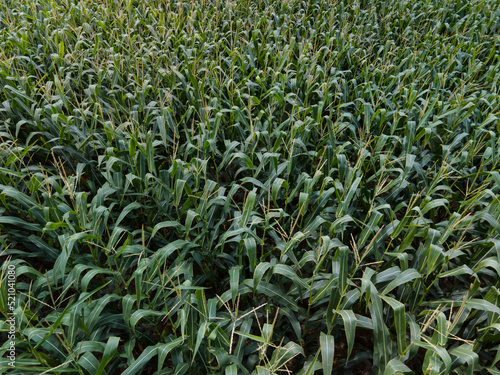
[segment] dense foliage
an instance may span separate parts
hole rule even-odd
[[[16,374],[64,373],[87,374],[307,374],[482,373],[500,374],[500,237],[499,52],[500,8],[499,0],[322,0],[200,1],[126,0],[0,0],[0,244],[2,263],[0,295],[2,355],[7,351],[7,265],[16,265],[17,295],[16,370],[11,370],[3,357],[1,371]]]

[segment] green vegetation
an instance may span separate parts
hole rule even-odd
[[[445,374],[500,373],[500,142],[500,95],[500,0],[347,0],[175,1],[164,0],[0,0],[0,247],[2,259],[0,295],[1,373],[20,374],[287,374]],[[7,358],[8,265],[16,265],[16,369],[9,367]]]

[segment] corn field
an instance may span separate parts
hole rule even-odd
[[[0,0],[0,374],[171,375],[493,374],[500,375],[500,0],[191,0]],[[15,338],[11,338],[10,317],[15,316]],[[15,342],[15,360],[8,359],[11,342]]]

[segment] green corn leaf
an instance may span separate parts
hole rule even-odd
[[[293,269],[292,267],[286,265],[280,264],[276,264],[273,268],[273,272],[274,274],[278,274],[284,276],[294,282],[294,283],[298,288],[307,289],[309,288],[309,286],[303,279],[299,277]]]
[[[124,218],[132,212],[132,211],[142,207],[141,204],[140,204],[136,202],[132,202],[123,209],[125,210],[123,210],[118,218],[115,223],[115,226],[118,226]]]
[[[99,375],[104,371],[104,369],[106,366],[116,354],[118,345],[120,340],[118,337],[110,337],[107,342],[105,347],[104,350],[101,361],[97,370],[94,374]]]
[[[320,342],[322,359],[322,363],[323,373],[327,375],[331,375],[333,369],[334,353],[334,337],[330,335],[327,335],[322,332],[320,334]]]
[[[144,318],[152,316],[156,316],[161,317],[159,316],[163,316],[166,314],[164,312],[151,310],[138,309],[131,315],[128,324],[129,324],[131,328],[135,330],[135,327],[140,320]]]
[[[160,371],[163,367],[166,358],[168,354],[169,353],[174,349],[182,345],[184,339],[181,337],[178,338],[169,342],[165,344],[158,344],[158,368]]]
[[[449,354],[444,348],[422,341],[416,341],[412,344],[425,349],[438,356],[443,362],[447,371],[449,372],[451,368],[451,364],[452,364],[450,355]]]
[[[0,216],[0,224],[7,224],[22,228],[31,231],[39,232],[43,229],[40,225],[32,223],[28,223],[16,217],[2,216]]]
[[[356,328],[356,324],[357,320],[355,315],[352,310],[341,310],[337,312],[341,315],[344,323],[344,330],[345,330],[348,347],[347,358],[347,362],[353,350]]]
[[[256,196],[256,192],[255,190],[251,192],[250,192],[245,202],[242,215],[240,220],[240,224],[243,228],[244,227],[248,224],[249,219],[255,203]]]
[[[185,227],[181,224],[177,222],[173,221],[167,221],[156,224],[152,231],[150,239],[151,239],[155,236],[158,231],[164,228],[169,228],[171,227],[183,232],[185,231]]]
[[[405,352],[407,347],[406,338],[406,323],[405,308],[404,304],[393,298],[384,295],[380,295],[380,298],[390,305],[394,312],[394,321],[397,335],[398,353],[401,356],[403,356]]]
[[[234,304],[236,302],[238,294],[239,281],[240,269],[238,266],[234,266],[229,270],[230,276],[230,282],[231,296]]]
[[[234,333],[246,338],[259,342],[263,344],[267,344],[267,342],[265,339],[265,338],[247,333],[239,331],[235,331]]]
[[[255,239],[251,237],[244,239],[244,243],[251,269],[249,270],[254,271],[257,263],[257,247]]]
[[[174,195],[174,203],[175,207],[178,207],[180,203],[182,196],[182,192],[183,192],[186,181],[181,179],[178,179],[176,182],[175,186]]]
[[[225,370],[225,375],[237,375],[238,373],[238,368],[236,364],[232,364],[232,365],[226,367]]]
[[[96,373],[99,367],[99,362],[95,356],[91,353],[89,352],[85,352],[78,360],[78,364],[81,366],[90,373]]]
[[[255,291],[257,287],[258,287],[267,270],[271,268],[271,264],[268,262],[260,262],[255,269],[253,276],[253,287]]]
[[[374,367],[381,369],[385,368],[390,356],[389,335],[388,330],[384,322],[383,306],[377,290],[370,282],[370,298],[371,302],[369,305],[370,314],[372,318],[374,334]]]
[[[386,295],[387,294],[397,287],[405,284],[418,278],[422,277],[420,273],[414,269],[412,268],[402,272],[402,273],[397,276],[394,280],[389,283],[383,291],[382,294]]]
[[[400,374],[405,373],[409,373],[413,374],[413,371],[402,362],[397,359],[393,359],[388,362],[383,374],[386,375]]]
[[[149,346],[146,348],[144,350],[137,359],[132,362],[132,364],[121,374],[128,375],[141,374],[144,367],[151,359],[158,354],[158,345],[153,346]]]

